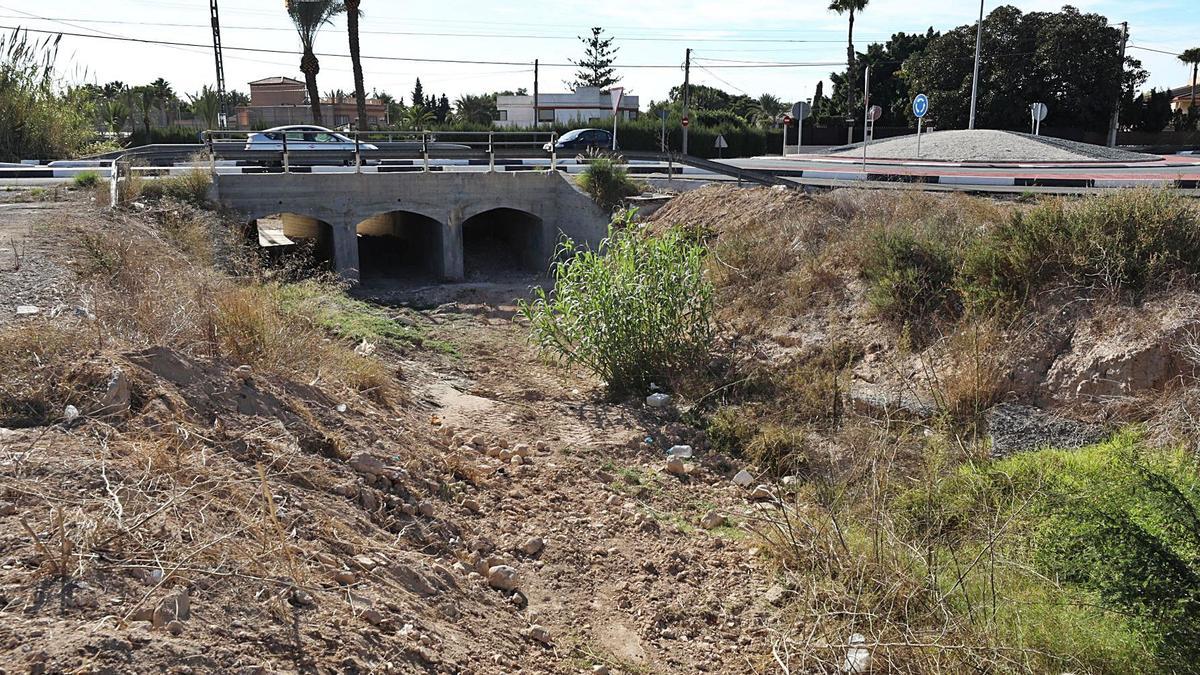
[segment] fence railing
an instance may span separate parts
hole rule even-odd
[[[356,171],[369,162],[381,162],[389,159],[420,158],[424,171],[429,171],[431,159],[487,159],[489,171],[495,170],[496,157],[527,156],[532,152],[545,152],[549,155],[551,170],[556,170],[558,161],[556,143],[559,137],[556,132],[454,131],[368,131],[334,132],[312,128],[282,131],[226,130],[205,130],[200,137],[214,173],[217,159],[244,159],[278,161],[283,172],[288,173],[295,166],[318,162],[341,161],[356,167]]]

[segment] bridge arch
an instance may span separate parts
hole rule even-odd
[[[355,227],[360,276],[364,280],[385,278],[436,277],[444,276],[445,227],[442,222],[426,214],[405,210],[392,210],[373,215],[357,223]]]
[[[544,221],[540,216],[525,210],[508,207],[495,207],[484,210],[479,210],[463,220],[462,227],[462,237],[464,274],[467,278],[519,270],[533,272],[546,272],[550,254],[548,237]]]
[[[305,265],[318,269],[332,269],[335,254],[334,227],[330,222],[307,214],[284,211],[270,214],[257,214],[248,221],[247,237],[264,251],[271,262],[279,262],[289,258],[297,259]]]

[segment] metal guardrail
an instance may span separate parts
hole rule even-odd
[[[459,159],[487,157],[489,170],[494,170],[496,158],[528,155],[531,150],[543,153],[548,146],[552,171],[557,169],[557,132],[439,131],[354,131],[348,132],[298,131],[208,130],[201,134],[203,152],[207,154],[214,173],[216,158],[260,160],[272,155],[276,156],[284,173],[290,172],[292,166],[331,161],[353,163],[357,170],[373,159],[422,158],[424,172],[428,171],[431,158]],[[353,141],[353,149],[341,147],[330,150],[319,148],[323,144],[343,146],[347,144],[321,140],[321,136],[335,135]],[[278,138],[266,138],[273,133]]]

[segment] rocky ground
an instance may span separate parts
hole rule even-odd
[[[295,382],[164,348],[96,352],[87,366],[100,373],[95,396],[103,402],[50,426],[0,431],[0,672],[296,672],[613,673],[768,672],[776,626],[772,606],[783,598],[753,532],[772,525],[770,492],[731,481],[742,466],[708,452],[673,407],[607,401],[598,382],[548,366],[527,345],[510,299],[527,290],[526,278],[417,292],[423,310],[408,313],[409,321],[454,346],[454,355],[424,350],[385,355],[403,375],[406,403],[390,409],[363,399],[339,399],[320,384]],[[49,222],[91,208],[79,201],[0,210],[0,222],[20,253],[20,268],[3,270],[4,326],[79,317],[66,309],[88,304],[70,282],[71,246]],[[667,449],[690,442],[694,456],[668,463]],[[39,307],[36,315],[15,312],[17,303]],[[375,290],[391,302],[403,299],[392,289]]]

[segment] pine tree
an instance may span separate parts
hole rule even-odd
[[[584,87],[597,87],[605,89],[619,82],[621,78],[616,75],[613,65],[619,48],[612,47],[613,37],[603,37],[604,28],[600,27],[593,27],[591,37],[578,37],[585,46],[585,57],[578,61],[570,61],[579,68],[575,75],[575,81],[566,83],[573,88]]]
[[[425,103],[425,96],[424,96],[422,84],[418,76],[416,79],[411,98],[414,106],[423,106]]]
[[[445,122],[449,117],[452,110],[451,104],[448,98],[445,94],[442,94],[438,100],[436,108],[436,114],[439,122]]]

